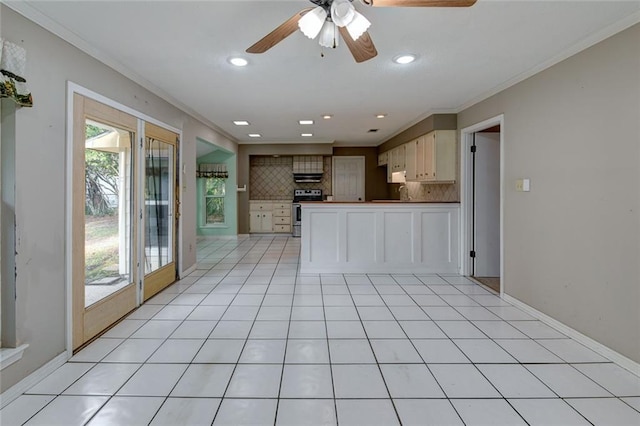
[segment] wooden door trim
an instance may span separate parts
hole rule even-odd
[[[176,263],[174,261],[151,273],[145,276],[144,283],[144,291],[143,300],[146,301],[173,283],[176,277]]]

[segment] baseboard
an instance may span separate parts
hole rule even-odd
[[[41,367],[1,394],[0,395],[0,409],[5,407],[8,404],[20,396],[34,385],[49,375],[64,364],[68,359],[68,353],[65,351]]]
[[[617,364],[636,375],[640,377],[640,364],[572,328],[509,295],[503,294],[502,299],[521,309],[530,315],[540,320],[555,329],[580,343]]]

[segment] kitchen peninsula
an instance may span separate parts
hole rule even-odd
[[[302,203],[301,273],[425,273],[460,273],[459,237],[460,209],[459,203],[451,203],[375,201],[362,203],[326,202],[312,202]]]

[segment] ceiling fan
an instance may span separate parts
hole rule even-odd
[[[307,37],[314,39],[319,36],[319,44],[324,47],[333,48],[338,46],[340,35],[349,49],[356,62],[360,63],[371,59],[377,55],[377,51],[367,30],[371,24],[363,15],[356,11],[351,0],[309,0],[315,7],[306,8],[297,13],[282,24],[246,50],[247,53],[259,54],[265,52],[293,33],[299,28]],[[359,0],[363,5],[371,7],[470,7],[478,0]]]

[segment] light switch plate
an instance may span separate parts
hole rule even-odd
[[[519,179],[517,180],[516,181],[516,191],[521,192],[529,192],[530,190],[530,179]]]

